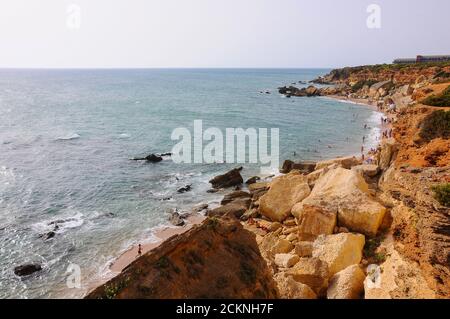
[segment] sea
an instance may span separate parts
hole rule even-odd
[[[210,178],[237,166],[243,166],[243,179],[260,174],[260,165],[256,163],[175,163],[168,155],[159,163],[129,160],[150,154],[170,152],[177,141],[170,139],[175,128],[193,129],[194,120],[202,120],[203,128],[256,128],[279,129],[279,160],[320,160],[352,154],[359,155],[365,135],[365,149],[375,147],[380,132],[379,121],[381,114],[370,107],[319,97],[283,97],[276,88],[287,85],[307,86],[306,82],[330,71],[326,69],[50,69],[1,69],[0,74],[0,298],[81,298],[96,284],[111,276],[110,265],[122,253],[133,244],[156,240],[155,231],[162,227],[171,227],[168,218],[170,210],[188,211],[198,204],[218,205],[223,193],[207,193]],[[30,276],[20,278],[14,274],[14,267],[29,263],[40,263],[44,269]],[[190,184],[191,190],[181,194],[176,190]],[[55,237],[46,239],[50,231]]]

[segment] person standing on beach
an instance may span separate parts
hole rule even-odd
[[[142,248],[141,244],[138,244],[138,256],[140,257],[142,254]]]

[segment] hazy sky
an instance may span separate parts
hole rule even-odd
[[[450,54],[450,0],[444,0],[223,0],[0,0],[0,67],[331,67],[390,62],[397,57],[412,57],[418,54]],[[369,15],[366,11],[369,4],[378,4],[381,9],[381,28],[369,29],[365,23]]]

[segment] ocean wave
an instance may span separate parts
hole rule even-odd
[[[84,217],[82,213],[78,212],[72,215],[66,214],[66,216],[62,216],[58,218],[45,221],[38,222],[30,226],[32,229],[41,234],[46,232],[53,231],[56,233],[63,233],[68,230],[82,226],[84,222]]]

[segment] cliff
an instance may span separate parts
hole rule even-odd
[[[260,254],[253,234],[245,230],[237,220],[225,218],[210,218],[183,234],[172,237],[158,247],[138,258],[114,278],[88,294],[86,298],[156,298],[161,299],[174,298],[277,298],[276,286],[271,277],[267,266]]]

